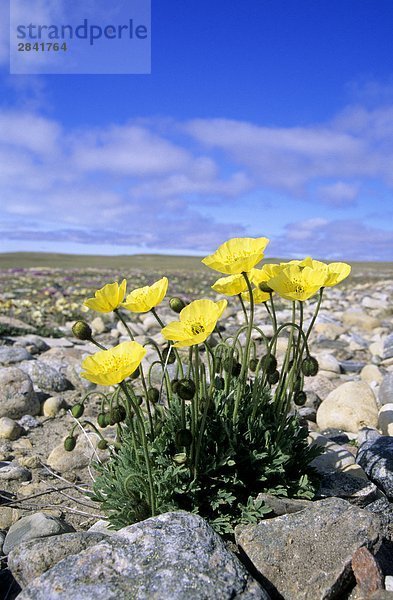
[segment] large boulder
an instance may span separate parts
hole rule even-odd
[[[122,529],[116,534],[74,556],[67,557],[34,581],[19,595],[18,600],[67,600],[72,597],[81,600],[133,600],[187,600],[194,599],[215,600],[219,599],[268,600],[269,596],[251,576],[240,562],[225,546],[222,540],[201,517],[181,511],[160,515]]]
[[[262,521],[255,525],[237,526],[236,531],[236,540],[261,577],[267,590],[275,597],[282,597],[286,600],[323,600],[343,597],[351,576],[351,559],[357,549],[363,546],[376,550],[379,545],[380,531],[380,521],[378,517],[339,498],[330,498],[314,502],[312,506],[298,512]]]

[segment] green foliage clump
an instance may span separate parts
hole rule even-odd
[[[197,468],[193,470],[189,457],[189,448],[177,445],[179,431],[182,431],[181,401],[173,398],[169,408],[155,412],[154,434],[146,436],[156,499],[156,513],[182,509],[197,513],[206,518],[217,531],[224,534],[231,534],[237,524],[255,522],[263,517],[270,511],[258,498],[258,493],[267,492],[282,496],[311,498],[315,495],[316,475],[306,466],[321,451],[307,444],[307,430],[300,426],[296,416],[288,416],[283,420],[277,413],[269,391],[255,382],[240,405],[237,421],[227,417],[233,414],[234,394],[225,395],[224,391],[216,390],[204,412],[207,416]],[[97,465],[99,475],[94,485],[93,499],[100,502],[112,526],[118,529],[151,516],[148,476],[143,455],[143,446],[134,418],[127,421],[120,446],[107,464]],[[186,406],[186,421],[191,422],[190,406]]]

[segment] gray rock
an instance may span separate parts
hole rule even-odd
[[[65,600],[74,597],[80,600],[182,600],[221,600],[240,599],[244,600],[269,599],[268,595],[252,578],[235,556],[227,550],[222,540],[201,517],[180,511],[173,513],[167,513],[127,527],[107,539],[75,556],[68,557],[31,583],[19,596],[19,600]]]
[[[0,364],[5,365],[9,365],[13,364],[18,363],[25,360],[32,360],[33,357],[25,348],[13,346],[0,346]]]
[[[324,400],[328,395],[330,393],[335,389],[335,385],[325,376],[319,373],[314,377],[309,377],[305,378],[304,385],[304,391],[309,392],[314,392],[318,396],[320,400]]]
[[[6,536],[6,532],[4,531],[0,531],[0,554],[2,555],[4,541]]]
[[[393,358],[393,333],[392,333],[385,338],[383,348],[383,359]]]
[[[351,373],[360,373],[363,368],[364,368],[366,364],[367,363],[358,361],[350,360],[344,360],[339,362],[341,369],[344,374]]]
[[[86,354],[84,350],[79,348],[74,347],[70,348],[54,347],[49,350],[40,356],[40,360],[48,365],[60,373],[76,388],[93,389],[96,385],[85,379],[81,378],[80,374],[82,370],[81,366],[82,360]],[[89,347],[90,352],[93,350]]]
[[[0,462],[0,481],[30,481],[32,476],[29,470],[21,466],[14,462]]]
[[[15,367],[8,367],[4,368],[0,368],[0,417],[6,416],[10,418],[17,419],[27,414],[35,415],[39,413],[40,405],[39,401],[34,391],[32,382],[29,376],[20,369]]]
[[[387,404],[393,402],[393,372],[388,372],[384,377],[380,386],[378,396],[379,401],[381,405]]]
[[[314,502],[313,506],[298,512],[263,521],[255,525],[241,526],[236,527],[236,539],[245,554],[260,574],[266,588],[275,598],[278,593],[287,600],[327,600],[339,597],[346,588],[351,575],[351,559],[355,551],[362,546],[377,550],[380,534],[380,522],[378,517],[339,498],[329,498]]]
[[[76,532],[74,533],[65,533],[61,535],[55,535],[39,539],[34,539],[17,545],[8,555],[8,567],[19,584],[23,588],[29,584],[33,579],[40,576],[59,562],[68,556],[77,554],[83,550],[97,544],[108,536],[97,532]]]
[[[14,420],[7,417],[0,417],[0,438],[9,440],[13,441],[18,439],[22,433],[22,429],[18,423]]]
[[[378,515],[381,521],[381,529],[383,538],[389,542],[393,542],[393,504],[389,502],[385,495],[379,491],[377,499],[372,502],[363,508],[366,510]]]
[[[68,380],[58,371],[41,360],[35,360],[31,361],[25,361],[20,364],[20,369],[27,373],[37,388],[44,391],[51,391],[60,392],[71,388],[72,386]]]
[[[356,477],[346,473],[337,471],[338,472],[326,473],[322,476],[320,486],[317,493],[317,498],[339,497],[344,499],[352,504],[363,508],[367,505],[376,500],[378,492],[376,485],[359,477]]]
[[[309,507],[313,504],[310,500],[284,498],[276,496],[266,493],[259,493],[257,499],[257,500],[261,500],[265,505],[271,509],[272,513],[267,515],[267,518],[289,514],[294,513]]]
[[[40,426],[41,424],[39,420],[30,415],[25,415],[18,420],[18,424],[26,431],[28,431],[35,428]]]
[[[0,325],[3,330],[9,331],[14,330],[17,335],[18,330],[24,333],[28,331],[33,332],[35,331],[35,328],[21,320],[16,318],[5,316],[0,316]]]
[[[24,517],[11,526],[5,539],[3,550],[6,555],[18,545],[34,539],[66,533],[73,532],[74,528],[66,522],[54,517],[41,512],[38,512],[31,515]]]
[[[389,499],[393,499],[393,437],[380,435],[378,431],[369,429],[364,429],[359,436],[359,449],[356,457],[356,461],[363,469],[369,478],[380,487]]]
[[[21,336],[17,338],[14,338],[15,342],[15,346],[16,345],[27,348],[31,347],[35,348],[35,353],[40,352],[44,352],[48,350],[49,346],[42,337],[34,334],[26,334],[28,335]]]

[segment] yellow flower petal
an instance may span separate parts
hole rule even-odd
[[[123,307],[132,312],[141,313],[147,312],[161,303],[166,294],[168,286],[168,279],[164,277],[151,285],[136,289],[127,295],[126,301],[122,305]]]
[[[230,275],[240,274],[243,272],[248,272],[260,262],[264,255],[264,251],[269,241],[267,238],[262,237],[258,238],[232,238],[220,246],[213,254],[206,257],[201,262],[219,272]]]
[[[106,285],[95,292],[95,297],[87,299],[84,303],[85,306],[98,312],[107,313],[111,312],[119,307],[123,300],[126,292],[126,287],[127,283],[125,278],[120,285],[116,282]]]
[[[204,342],[213,331],[216,325],[217,321],[221,316],[227,305],[227,301],[223,300],[216,302],[203,299],[192,302],[180,311],[179,321],[175,321],[169,324],[161,330],[162,335],[169,341],[175,341],[174,347],[190,346]]]
[[[232,296],[237,295],[247,290],[247,284],[245,278],[241,275],[232,275],[227,277],[223,277],[217,280],[213,286],[210,287],[217,292],[228,296]]]
[[[304,301],[313,296],[325,284],[327,273],[326,269],[313,269],[308,266],[303,267],[298,264],[293,263],[283,269],[274,277],[269,281],[269,286],[281,296],[286,299]]]
[[[258,288],[254,288],[252,291],[253,295],[254,304],[259,304],[265,302],[267,302],[270,298],[270,293],[265,292]],[[250,297],[249,292],[244,292],[242,295],[243,300],[250,302]]]
[[[140,344],[134,341],[122,343],[112,349],[100,351],[86,358],[82,362],[82,371],[81,376],[90,381],[102,385],[114,385],[121,382],[133,373],[139,366],[146,353],[145,348]]]
[[[343,280],[350,274],[351,270],[351,266],[345,263],[339,262],[331,263],[327,266],[328,272],[328,276],[324,286],[328,287],[335,286]]]

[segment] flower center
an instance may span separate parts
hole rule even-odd
[[[298,283],[295,287],[295,293],[299,295],[303,294],[305,290],[304,286],[303,285]]]
[[[238,251],[236,252],[230,253],[227,258],[227,262],[230,263],[249,257],[249,253],[245,251]]]
[[[118,370],[124,367],[124,362],[125,364],[124,358],[113,356],[105,358],[96,368],[98,372],[103,374]]]
[[[204,332],[205,330],[205,326],[200,323],[196,322],[198,323],[192,323],[191,326],[191,330],[193,335],[197,335]]]

